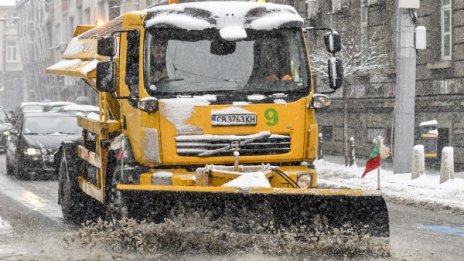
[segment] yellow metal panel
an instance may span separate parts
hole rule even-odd
[[[281,188],[272,188],[252,189],[244,191],[237,188],[227,187],[214,187],[192,186],[178,186],[156,185],[138,185],[118,184],[116,189],[123,191],[163,191],[196,192],[200,193],[204,192],[221,193],[232,193],[237,192],[255,194],[297,194],[312,195],[335,196],[360,196],[381,195],[381,193],[377,191],[371,190],[349,189],[303,189]]]
[[[103,203],[104,203],[104,192],[93,184],[89,182],[83,178],[82,177],[78,177],[78,181],[80,189],[85,193],[95,199]]]
[[[78,148],[78,156],[82,159],[89,163],[95,167],[101,169],[102,165],[102,163],[100,157],[94,152],[90,151],[83,147],[84,146],[79,145]]]
[[[104,122],[86,117],[84,117],[78,116],[78,125],[87,130],[96,134],[101,135],[100,139],[107,139],[108,134],[111,133],[115,132],[120,130],[121,126],[120,122],[118,121],[113,120],[109,120],[106,122]]]
[[[75,37],[83,33],[96,27],[96,25],[77,25],[77,26],[73,34],[73,37]]]
[[[144,173],[140,175],[140,185],[151,185],[152,183],[152,173]]]
[[[244,156],[240,156],[240,162],[245,163],[280,162],[286,162],[299,161],[303,160],[304,150],[304,143],[306,134],[305,125],[306,105],[307,99],[303,98],[297,101],[284,104],[252,104],[241,106],[242,109],[256,113],[257,117],[257,126],[212,126],[211,121],[211,115],[213,110],[219,110],[231,107],[233,105],[222,105],[194,106],[190,119],[186,120],[185,124],[191,127],[190,129],[197,129],[196,133],[192,132],[192,134],[233,135],[243,135],[254,134],[264,131],[268,131],[272,134],[285,134],[291,136],[291,148],[290,152],[283,154]],[[192,157],[185,157],[177,155],[175,138],[178,133],[175,126],[170,122],[166,115],[171,108],[161,100],[160,105],[161,152],[163,165],[183,164],[187,165],[194,164],[230,164],[234,162],[234,156]],[[278,115],[277,123],[274,124],[265,117],[265,113],[274,110]]]
[[[176,175],[174,176],[173,177],[173,185],[182,186],[194,186],[195,184],[195,179],[194,181],[195,175]]]
[[[316,123],[308,125],[310,126],[308,132],[308,147],[307,158],[309,161],[313,161],[317,158],[318,140],[318,136],[319,132],[318,130],[318,126]]]
[[[49,74],[54,74],[67,76],[74,77],[85,78],[87,79],[96,77],[96,70],[97,60],[92,59],[90,60],[82,60],[82,57],[77,59],[65,59],[47,68],[46,71]]]

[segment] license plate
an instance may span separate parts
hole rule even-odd
[[[250,125],[256,125],[257,121],[257,119],[256,114],[213,114],[212,117],[212,125],[215,126],[231,126]]]

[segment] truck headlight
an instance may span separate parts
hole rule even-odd
[[[26,154],[31,156],[36,155],[40,155],[41,153],[40,149],[38,149],[30,147],[31,148],[27,148],[26,153]]]
[[[311,174],[309,173],[305,173],[303,174],[299,174],[297,178],[297,183],[300,188],[306,189],[311,187]]]

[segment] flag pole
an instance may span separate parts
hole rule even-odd
[[[377,173],[377,190],[380,190],[380,176],[381,162],[381,158],[380,156],[379,165],[377,169],[378,170]],[[377,141],[379,144],[380,147],[381,145],[381,137],[378,137]]]

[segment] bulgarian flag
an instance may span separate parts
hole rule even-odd
[[[362,175],[363,178],[368,172],[374,170],[380,166],[380,160],[381,160],[380,156],[380,152],[381,142],[375,142],[375,144],[376,144],[374,149],[371,153],[367,162],[366,165],[364,172]]]

